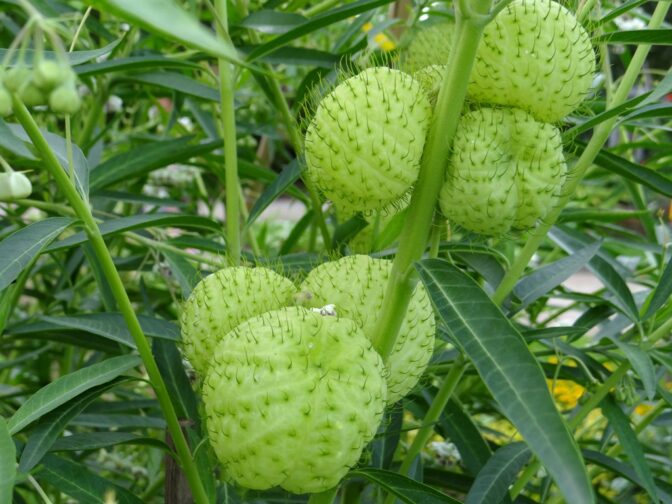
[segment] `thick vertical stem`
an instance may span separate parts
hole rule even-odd
[[[82,220],[84,229],[100,263],[107,281],[135,343],[157,397],[176,447],[180,463],[187,476],[196,504],[208,504],[208,498],[200,478],[186,440],[182,432],[177,416],[161,374],[151,351],[149,343],[144,334],[122,281],[89,206],[80,196],[66,172],[62,168],[51,148],[43,136],[30,113],[18,97],[14,94],[13,99],[14,114],[27,133],[35,147],[41,155],[46,168],[54,179],[78,217]]]
[[[453,49],[447,66],[433,119],[425,146],[418,182],[412,196],[407,218],[399,240],[400,245],[396,255],[385,295],[383,307],[373,340],[375,347],[385,360],[392,350],[414,286],[411,274],[411,268],[414,261],[420,259],[425,249],[432,222],[432,217],[444,176],[446,162],[452,140],[456,131],[466,94],[469,78],[485,23],[480,18],[467,17],[466,12],[460,12],[454,38]],[[489,10],[490,0],[476,6],[481,16]]]
[[[224,141],[226,196],[226,233],[227,251],[232,265],[239,265],[241,256],[241,237],[240,207],[241,201],[239,196],[240,188],[238,174],[238,163],[234,97],[235,93],[235,75],[234,66],[221,58],[218,63],[219,70],[222,132]],[[229,39],[226,30],[228,26],[227,0],[216,0],[215,8],[222,24],[218,23],[218,34],[225,39]]]

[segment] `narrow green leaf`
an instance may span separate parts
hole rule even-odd
[[[43,461],[43,468],[37,475],[38,479],[46,481],[60,491],[82,503],[102,504],[106,503],[106,494],[111,493],[118,504],[143,504],[143,501],[122,487],[93,473],[82,464],[74,462],[52,455],[47,455]]]
[[[156,339],[152,343],[152,350],[157,362],[161,374],[164,379],[172,400],[179,418],[191,419],[197,422],[199,418],[198,411],[198,400],[194,392],[190,381],[186,374],[183,363],[182,357],[174,342]]]
[[[163,450],[169,451],[168,447],[164,442],[157,439],[126,432],[88,432],[68,436],[58,439],[51,447],[49,451],[73,451],[96,450],[109,447],[120,444],[139,444],[157,447]]]
[[[93,60],[110,53],[123,39],[120,38],[98,49],[89,50],[73,51],[66,53],[70,65],[75,66]],[[33,49],[26,49],[22,55],[24,64],[31,66],[37,52]],[[40,57],[49,60],[56,60],[58,57],[54,51],[41,51]],[[4,59],[7,49],[0,49],[0,60]],[[8,67],[16,64],[16,56],[10,60]]]
[[[612,294],[614,299],[614,304],[626,315],[634,322],[639,321],[639,312],[633,298],[632,294],[625,281],[615,268],[604,259],[598,255],[594,255],[587,264],[588,267],[598,278]],[[548,234],[558,245],[570,254],[576,254],[580,249],[592,244],[592,240],[568,229],[561,226],[554,226]]]
[[[134,355],[125,355],[108,359],[104,361],[84,368],[63,376],[42,388],[29,397],[26,401],[14,414],[9,420],[8,425],[10,433],[15,434],[37,419],[53,410],[71,399],[92,388],[112,380],[126,371],[135,367],[141,363],[140,358]]]
[[[288,190],[299,178],[302,172],[302,165],[296,160],[292,160],[282,171],[279,177],[270,184],[255,203],[250,212],[245,226],[249,227],[276,198]]]
[[[162,430],[166,428],[166,421],[161,417],[141,415],[111,414],[93,414],[83,413],[71,421],[71,425],[85,427],[104,429],[155,429]]]
[[[654,191],[665,196],[672,197],[672,180],[666,175],[648,168],[642,165],[633,163],[621,157],[602,149],[596,157],[594,163],[598,166],[650,188]],[[577,141],[573,143],[582,152],[585,147],[583,143]]]
[[[478,474],[465,500],[465,504],[498,504],[507,496],[509,488],[524,465],[529,461],[531,454],[525,443],[512,443],[498,449]]]
[[[20,472],[27,473],[40,462],[42,458],[50,449],[53,444],[67,426],[71,420],[81,413],[84,409],[105,391],[114,386],[116,382],[109,382],[89,390],[52,411],[43,417],[35,428],[31,431],[20,458],[19,467]]]
[[[172,0],[87,0],[87,3],[103,12],[112,14],[150,32],[154,32],[166,38],[183,44],[188,47],[201,50],[213,56],[222,58],[234,63],[241,63],[235,50],[231,45],[218,38],[213,32],[205,27],[193,16]]]
[[[653,400],[655,396],[656,386],[658,380],[656,374],[651,357],[648,352],[632,344],[620,341],[619,336],[615,335],[608,338],[614,342],[623,353],[631,364],[634,370],[640,378],[644,387],[645,394],[649,400]]]
[[[14,232],[0,242],[0,292],[8,287],[34,259],[38,255],[67,228],[75,222],[72,218],[55,217],[38,221]]]
[[[194,266],[183,256],[172,253],[173,252],[161,251],[168,264],[173,278],[177,280],[181,288],[183,298],[187,299],[196,284],[201,280],[201,276]]]
[[[591,485],[579,450],[563,419],[556,409],[541,368],[517,330],[474,280],[446,261],[433,259],[416,262],[416,267],[440,318],[471,359],[483,380],[503,411],[524,437],[528,445],[546,467],[568,502],[594,503]]]
[[[657,312],[660,307],[667,303],[672,295],[672,259],[667,264],[659,281],[654,291],[645,313],[642,318],[642,320],[647,320]]]
[[[646,461],[644,452],[642,447],[630,425],[629,420],[617,404],[613,401],[611,397],[607,396],[600,404],[600,408],[617,436],[624,451],[627,455],[642,483],[641,484],[653,500],[653,502],[659,502],[658,494],[651,469]]]
[[[600,466],[620,476],[629,480],[639,486],[643,488],[642,481],[632,467],[620,461],[594,450],[584,449],[582,452],[587,461]],[[664,504],[672,504],[672,489],[669,489],[668,485],[665,481],[655,478],[658,494]]]
[[[269,10],[260,10],[252,13],[238,24],[242,27],[248,28],[266,34],[282,34],[297,26],[307,22],[307,18],[301,15],[295,13]]]
[[[616,18],[623,14],[628,12],[633,9],[634,9],[647,2],[649,0],[629,0],[615,8],[610,11],[606,14],[600,19],[596,22],[596,26],[599,26]]]
[[[15,446],[10,434],[7,423],[3,417],[0,417],[0,502],[9,503],[13,502],[13,490],[16,473],[16,451]]]
[[[221,226],[209,219],[204,217],[165,213],[156,213],[152,214],[144,214],[118,218],[106,221],[99,225],[100,230],[104,237],[124,232],[151,227],[179,227],[203,229],[217,232],[221,230]],[[69,237],[54,243],[45,249],[48,252],[65,249],[85,243],[88,239],[87,235],[83,232],[79,232]]]
[[[524,277],[517,283],[514,289],[514,294],[521,300],[521,305],[520,309],[524,309],[536,300],[548,293],[582,268],[590,261],[600,248],[601,242],[598,241],[574,251],[571,255],[552,263],[544,266]]]
[[[219,92],[216,88],[206,85],[182,74],[173,72],[148,72],[150,73],[134,74],[124,77],[124,80],[149,84],[174,91],[201,99],[213,102],[219,102],[220,97]]]
[[[612,32],[608,32],[593,38],[593,42],[596,44],[606,43],[611,44],[641,44],[668,45],[672,45],[672,30],[668,29],[647,29],[643,30],[627,30]]]
[[[191,145],[192,137],[182,137],[143,145],[132,149],[109,159],[91,170],[91,189],[94,190],[107,187],[114,184],[143,176],[152,171],[170,164],[183,162],[191,158],[211,152],[222,145],[221,141],[210,142]]]
[[[142,70],[146,71],[150,68],[177,68],[200,69],[201,67],[196,63],[181,59],[155,55],[147,56],[132,56],[123,58],[119,58],[78,66],[73,68],[80,77],[118,72],[132,70]]]
[[[271,53],[298,38],[338,22],[387,4],[392,3],[393,0],[358,0],[316,16],[268,42],[254,49],[248,56],[248,61],[253,61],[266,55]]]
[[[22,158],[33,160],[35,159],[35,157],[26,145],[31,145],[16,137],[7,124],[0,117],[0,146],[10,152]]]
[[[348,477],[362,477],[379,486],[388,492],[396,496],[398,499],[407,504],[460,504],[458,501],[430,487],[419,482],[397,473],[380,469],[370,468],[365,468],[352,471],[348,474]]]
[[[33,331],[41,331],[65,329],[73,329],[99,335],[125,345],[131,348],[137,348],[121,313],[93,313],[73,316],[42,316],[43,323],[38,323],[22,326],[21,330],[24,334],[32,328]],[[146,336],[176,341],[180,341],[180,331],[176,325],[166,320],[141,315],[137,317]]]

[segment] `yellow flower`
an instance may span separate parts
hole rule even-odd
[[[373,40],[379,48],[385,52],[391,51],[395,49],[396,45],[385,33],[381,32],[373,35]],[[365,33],[369,33],[375,26],[370,22],[368,22],[362,26],[362,31]]]
[[[642,404],[637,405],[635,409],[635,413],[641,416],[643,416],[647,414],[653,407],[652,405],[644,403],[640,403]]]

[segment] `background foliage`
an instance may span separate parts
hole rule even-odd
[[[440,344],[419,388],[389,411],[360,468],[351,472],[341,489],[340,502],[376,502],[389,491],[405,502],[560,502],[560,491],[531,452],[569,464],[567,474],[588,474],[600,502],[672,502],[672,358],[670,351],[672,276],[669,247],[672,218],[672,93],[670,17],[658,30],[645,29],[657,2],[605,0],[586,4],[602,67],[588,104],[562,127],[567,151],[579,156],[596,128],[617,117],[612,134],[512,292],[500,308],[490,299],[528,236],[483,239],[437,224],[439,259],[422,260],[416,267],[437,308]],[[55,25],[66,46],[75,43],[69,59],[81,82],[84,106],[71,120],[76,191],[89,202],[139,320],[194,455],[195,465],[208,497],[219,502],[305,502],[308,497],[277,492],[244,492],[219,480],[215,460],[201,436],[198,400],[192,389],[192,374],[178,352],[180,304],[201,277],[226,265],[224,199],[226,184],[218,65],[234,63],[239,71],[235,84],[236,142],[243,206],[243,257],[250,263],[267,264],[297,278],[330,255],[350,252],[366,224],[360,216],[344,221],[326,206],[326,234],[318,211],[300,179],[303,167],[294,124],[304,125],[317,95],[347,69],[394,61],[418,26],[454,17],[451,3],[380,0],[229,2],[229,35],[237,51],[215,29],[214,9],[207,0],[99,0],[91,1],[31,0],[32,5]],[[125,321],[106,267],[24,129],[11,117],[0,121],[0,152],[16,170],[27,170],[35,190],[30,198],[0,206],[0,502],[183,502],[189,489],[172,456],[174,445],[166,433],[166,420],[137,352],[137,341]],[[526,390],[540,367],[588,466],[574,465],[556,441],[559,430],[535,413],[555,411],[542,392]],[[625,104],[613,109],[605,101],[604,88],[620,81],[637,47],[654,44]],[[0,0],[0,45],[7,49],[28,19],[22,0]],[[63,118],[37,109],[33,114],[60,163],[69,163]],[[404,214],[377,230],[367,250],[377,257],[394,256]],[[586,270],[600,281],[586,289],[566,280]],[[415,455],[413,440],[425,434],[423,450]],[[571,480],[555,482],[567,491]],[[396,473],[403,462],[408,478]]]

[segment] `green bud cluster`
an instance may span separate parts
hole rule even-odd
[[[81,99],[76,87],[76,75],[67,63],[41,59],[31,69],[20,63],[0,74],[0,116],[4,117],[10,114],[12,110],[11,101],[11,94],[16,92],[24,104],[29,107],[48,105],[52,112],[60,114],[74,114],[81,108]]]
[[[32,192],[32,185],[29,179],[22,173],[14,171],[0,172],[0,202],[9,202],[29,197]]]

